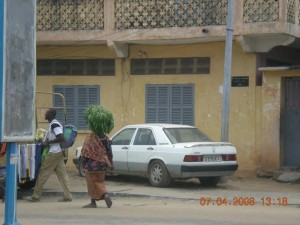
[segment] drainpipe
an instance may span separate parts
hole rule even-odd
[[[231,77],[231,73],[232,51],[233,29],[234,4],[234,0],[228,0],[227,26],[226,31],[226,41],[225,52],[224,73],[223,93],[222,112],[221,134],[221,141],[226,142],[228,141],[229,115],[230,97]]]

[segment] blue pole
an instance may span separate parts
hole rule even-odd
[[[4,41],[3,43],[4,29],[4,0],[0,0],[0,102],[1,106],[0,115],[0,137],[2,142],[2,106],[3,108],[2,100],[3,82],[4,73],[3,62],[3,47]]]
[[[5,218],[4,225],[17,225],[19,224],[16,219],[16,208],[17,190],[16,186],[17,178],[17,166],[18,158],[17,151],[17,147],[16,143],[6,143],[8,144],[7,148],[6,157],[6,182],[5,209]]]

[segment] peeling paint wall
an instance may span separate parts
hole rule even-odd
[[[115,132],[124,125],[135,123],[145,123],[145,84],[195,84],[195,125],[204,131],[216,141],[220,141],[221,131],[222,95],[225,48],[224,42],[216,42],[214,43],[186,45],[162,46],[140,45],[131,45],[129,51],[130,58],[123,59],[116,59],[116,76],[91,76],[85,77],[75,76],[71,77],[63,76],[37,76],[37,90],[52,92],[52,85],[93,85],[97,84],[101,86],[101,104],[109,109],[113,112],[115,119],[115,128],[111,134]],[[244,53],[241,47],[235,42],[233,46],[232,76],[245,76],[249,77],[249,87],[231,87],[229,141],[233,143],[237,148],[238,152],[239,173],[246,174],[254,174],[258,166],[260,165],[259,160],[260,145],[257,136],[260,136],[260,117],[256,117],[260,109],[260,93],[261,89],[255,86],[256,62],[256,54]],[[211,57],[211,63],[210,74],[188,75],[171,75],[159,76],[155,75],[143,76],[130,76],[130,59],[140,57],[138,54],[139,50],[145,52],[147,58],[182,57]],[[60,46],[38,47],[37,52],[38,59],[49,58],[114,58],[117,56],[105,46],[80,46],[66,47]],[[52,98],[46,97],[37,97],[37,105],[52,106]],[[74,146],[78,146],[82,144],[85,134],[89,131],[80,131],[79,137]],[[75,155],[74,148],[70,153],[70,159]],[[37,115],[42,118],[45,115]],[[72,165],[71,159],[68,164]]]

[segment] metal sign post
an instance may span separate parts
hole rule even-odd
[[[0,97],[1,106],[0,115],[0,134],[1,142],[7,142],[6,163],[5,218],[4,225],[19,225],[16,218],[17,178],[17,165],[19,157],[17,150],[17,142],[33,141],[35,136],[35,97],[36,49],[35,30],[36,8],[36,0],[0,0],[0,72],[1,76],[0,83],[1,88]]]
[[[229,118],[230,98],[231,75],[232,51],[233,29],[234,5],[234,0],[229,0],[228,3],[227,21],[226,42],[225,53],[224,74],[223,94],[222,111],[221,132],[221,141],[226,142],[228,141]]]
[[[3,53],[3,49],[4,41],[3,37],[4,33],[4,0],[0,0],[0,77],[1,75],[0,83],[0,103],[2,107],[2,101],[3,83],[3,79],[4,75],[3,70],[3,58],[4,60]],[[0,111],[0,137],[2,137],[2,119],[1,121],[2,115],[2,108]]]

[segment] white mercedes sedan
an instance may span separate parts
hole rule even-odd
[[[129,125],[124,127],[111,137],[112,145],[114,169],[111,173],[116,174],[147,176],[151,185],[159,187],[166,187],[171,183],[172,179],[177,179],[198,178],[203,186],[216,186],[222,176],[231,176],[238,167],[236,153],[236,149],[232,144],[224,142],[214,142],[202,132],[195,127],[186,125],[164,124],[140,124],[136,125]],[[78,168],[82,170],[82,166],[80,166],[80,153],[81,147],[78,147],[76,157],[72,160]],[[83,171],[79,171],[82,175]]]

